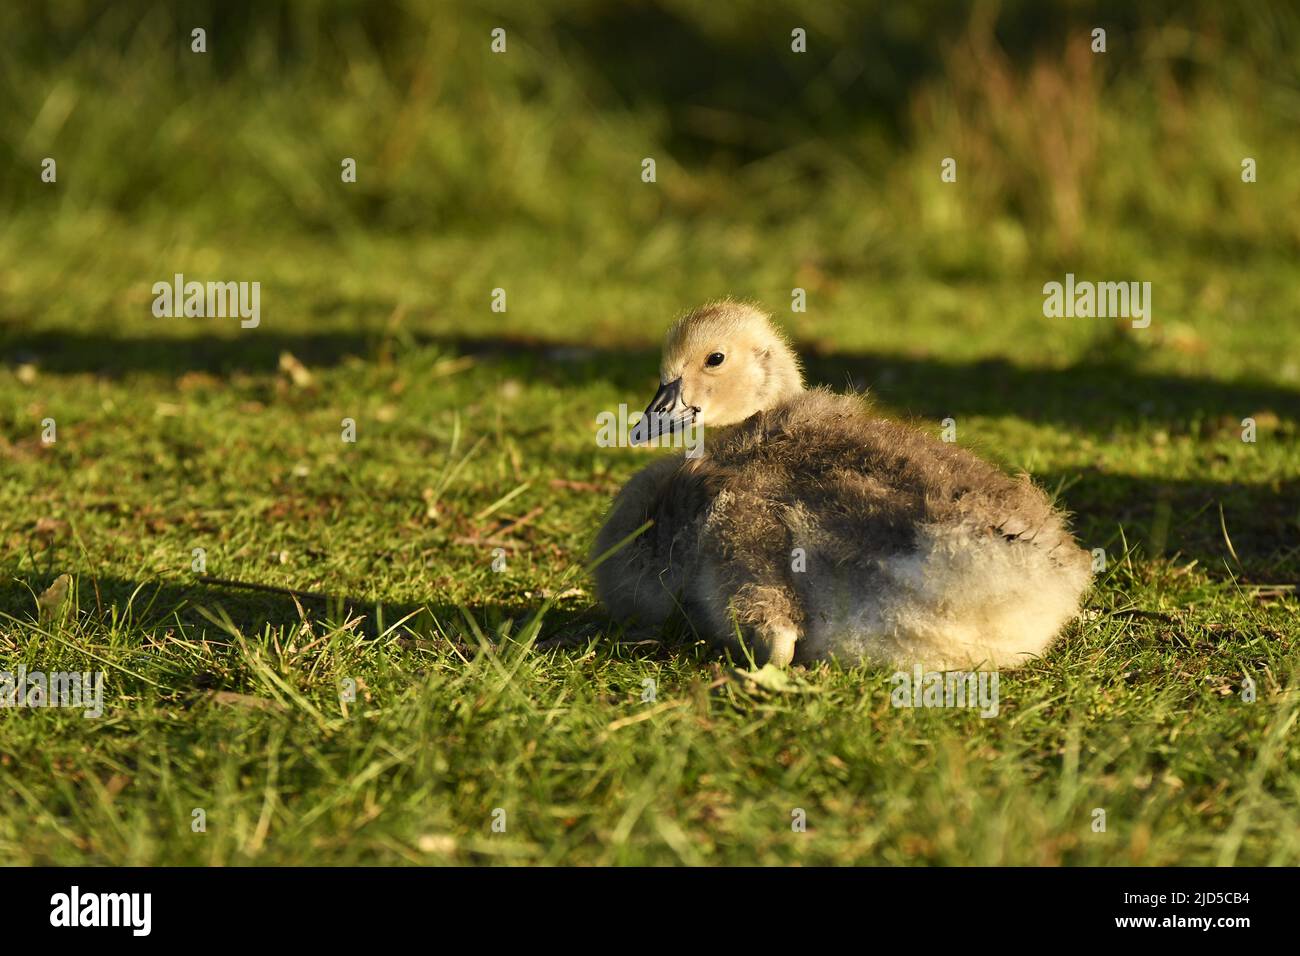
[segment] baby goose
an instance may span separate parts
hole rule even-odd
[[[667,456],[637,473],[619,493],[593,548],[593,557],[604,555],[643,525],[654,523],[596,567],[599,597],[615,617],[659,625],[680,609],[700,634],[722,647],[747,648],[757,661],[781,665],[829,658],[937,670],[1016,666],[1045,651],[1063,625],[1075,615],[1091,576],[1091,558],[1073,541],[1062,515],[1026,476],[1013,478],[960,447],[872,415],[864,399],[805,388],[796,356],[764,312],[728,300],[703,307],[678,320],[667,333],[661,368],[661,387],[632,436],[633,442],[703,424],[707,428],[701,457]]]

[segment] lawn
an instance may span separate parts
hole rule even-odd
[[[492,60],[487,33],[500,18],[473,6],[442,22],[395,5],[396,26],[304,14],[271,30],[239,3],[214,32],[209,63],[188,50],[189,21],[148,3],[99,18],[69,3],[73,25],[11,22],[24,67],[0,71],[4,204],[0,243],[0,671],[103,671],[105,713],[0,707],[0,864],[1300,864],[1300,284],[1300,163],[1284,117],[1296,115],[1294,44],[1298,18],[1283,11],[1253,47],[1206,9],[1175,29],[1136,20],[1102,69],[1076,57],[1065,18],[973,72],[981,31],[959,20],[951,37],[917,40],[902,13],[876,21],[891,44],[935,51],[882,120],[849,122],[860,73],[785,66],[769,90],[648,88],[653,73],[623,46],[675,40],[673,58],[712,49],[738,70],[788,49],[787,4],[732,26],[665,4],[657,29],[610,26],[596,4],[552,4],[511,26],[510,52]],[[1000,675],[999,713],[891,706],[891,672],[826,664],[795,670],[786,689],[756,687],[682,628],[623,634],[592,595],[587,550],[615,490],[659,451],[598,447],[596,416],[653,394],[660,336],[679,311],[726,294],[760,301],[793,336],[813,383],[861,391],[884,413],[936,432],[951,417],[961,444],[1034,479],[1070,510],[1080,542],[1105,560],[1084,612],[1046,658]],[[1044,317],[1042,285],[1065,276],[1153,282],[1153,323]],[[151,286],[174,276],[261,282],[261,320],[153,316]],[[1058,162],[1051,117],[1068,111],[1092,131]],[[810,23],[813,53],[861,24]],[[1243,184],[1239,157],[1254,154],[1268,175]],[[940,183],[939,158],[958,153],[958,183]],[[1190,35],[1233,58],[1173,47]],[[342,156],[358,157],[358,183],[339,180]],[[58,157],[58,182],[41,183],[43,156]],[[656,183],[641,181],[644,156],[659,157]],[[68,596],[37,600],[64,573]]]

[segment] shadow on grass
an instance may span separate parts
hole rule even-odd
[[[1018,418],[1031,423],[1054,424],[1104,434],[1121,427],[1161,425],[1178,432],[1209,420],[1239,419],[1266,410],[1292,422],[1300,418],[1300,390],[1274,384],[1147,372],[1137,367],[1130,355],[1098,353],[1066,367],[1023,366],[1001,358],[963,363],[934,358],[866,353],[831,353],[803,348],[808,381],[837,389],[862,388],[901,414],[934,419],[964,415]],[[112,377],[130,373],[181,375],[188,372],[272,374],[282,352],[289,351],[310,367],[331,367],[350,357],[373,358],[382,348],[393,354],[412,348],[430,347],[511,365],[511,371],[559,386],[585,386],[604,380],[626,394],[629,405],[645,400],[658,368],[658,348],[607,348],[520,336],[449,336],[406,334],[398,341],[379,333],[331,332],[280,334],[268,330],[237,337],[206,335],[175,339],[122,337],[103,334],[69,332],[0,333],[0,348],[5,361],[36,361],[45,373],[96,373]]]
[[[1072,473],[1038,472],[1034,481],[1050,491],[1060,487],[1062,506],[1073,512],[1072,526],[1081,545],[1089,550],[1102,546],[1111,562],[1120,558],[1125,541],[1144,558],[1176,558],[1180,562],[1196,561],[1202,569],[1215,578],[1235,577],[1248,584],[1300,584],[1300,479],[1260,483],[1162,479],[1104,473],[1094,468]]]
[[[505,635],[517,637],[541,609],[543,601],[493,601],[461,606],[432,600],[423,603],[381,602],[346,595],[272,588],[258,583],[199,577],[190,582],[167,579],[133,581],[118,577],[77,573],[77,600],[80,613],[104,623],[129,613],[133,632],[200,629],[209,642],[226,643],[235,637],[219,622],[228,621],[243,637],[255,640],[267,633],[291,629],[305,618],[319,635],[323,629],[355,621],[351,632],[372,640],[387,632],[418,640],[451,640],[470,655],[477,653],[476,629],[492,644]],[[599,632],[606,620],[595,608],[565,604],[546,607],[537,641],[542,644],[557,644],[556,638]],[[24,580],[9,579],[0,589],[0,604],[17,620],[35,619],[35,606],[27,587],[37,593],[49,583],[53,573],[24,575]]]
[[[808,381],[837,389],[864,388],[894,414],[937,422],[951,416],[1008,417],[1043,426],[1084,432],[1103,440],[1117,431],[1160,429],[1173,434],[1228,434],[1243,417],[1271,411],[1289,429],[1300,419],[1300,392],[1280,385],[1143,372],[1126,353],[1102,351],[1065,368],[1022,366],[1001,358],[969,363],[948,362],[939,358],[805,351]],[[6,357],[34,356],[48,372],[146,372],[179,375],[187,371],[274,373],[281,351],[290,351],[309,366],[330,367],[350,356],[372,358],[381,347],[392,352],[426,346],[509,367],[511,374],[564,389],[607,382],[633,408],[650,397],[659,360],[656,348],[603,348],[523,337],[405,336],[400,343],[376,334],[334,332],[279,335],[268,332],[236,338],[205,336],[171,341],[79,333],[10,335],[4,340]],[[1179,554],[1221,571],[1224,563],[1249,575],[1280,574],[1295,580],[1300,546],[1300,481],[1261,482],[1244,475],[1233,481],[1178,480],[1105,473],[1095,469],[1069,475],[1037,474],[1037,480],[1049,489],[1068,484],[1061,501],[1074,512],[1081,537],[1091,542],[1113,539],[1119,525],[1150,554]]]

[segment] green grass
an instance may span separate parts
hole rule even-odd
[[[104,670],[106,715],[0,708],[0,862],[23,864],[669,863],[938,864],[1300,864],[1300,602],[1300,292],[1293,267],[1300,247],[1290,58],[1269,52],[1296,32],[1283,11],[1251,43],[1217,32],[1211,5],[1189,31],[1136,23],[1099,74],[1054,57],[1059,38],[1015,54],[1000,85],[955,46],[979,33],[917,39],[905,15],[880,13],[880,35],[934,56],[897,96],[854,74],[791,66],[757,104],[723,78],[707,90],[657,89],[595,5],[558,5],[512,26],[512,57],[487,62],[476,41],[498,17],[475,8],[433,25],[398,4],[387,27],[352,27],[328,10],[284,25],[277,45],[236,5],[225,31],[246,41],[202,64],[166,51],[180,25],[162,12],[69,16],[85,33],[42,60],[36,29],[10,23],[29,68],[1,69],[0,357],[0,670]],[[954,417],[960,443],[1036,479],[1072,512],[1081,543],[1108,556],[1086,611],[1045,659],[1000,677],[1000,714],[891,707],[888,671],[824,666],[798,671],[798,694],[749,689],[687,632],[624,635],[596,606],[583,564],[609,498],[648,455],[595,445],[596,414],[650,398],[661,331],[679,310],[726,293],[763,301],[797,340],[814,383],[867,389],[883,411],[931,429]],[[1064,275],[1153,282],[1155,319],[1147,331],[1099,320],[1044,320],[1041,286]],[[262,323],[152,317],[149,286],[173,275],[262,282]],[[711,44],[737,70],[766,62],[780,12],[720,23],[673,7],[672,58]],[[1052,164],[1052,116],[1085,110],[1098,134],[1083,172]],[[833,104],[874,90],[898,108],[859,124]],[[843,10],[809,26],[822,45],[863,26]],[[39,615],[35,598],[66,571],[73,593],[53,614]],[[1068,108],[1031,77],[1034,63],[1067,78]],[[961,189],[943,192],[936,156],[962,155]],[[1236,181],[1240,144],[1263,157],[1258,185]],[[337,182],[337,156],[360,155],[360,190]],[[32,172],[50,152],[60,157],[57,188]],[[659,155],[659,184],[639,182],[644,155]],[[809,311],[790,313],[792,287],[808,289]],[[507,313],[488,309],[496,286],[508,289]],[[357,443],[341,441],[341,419],[356,419]],[[1258,421],[1257,442],[1240,440],[1246,416]]]

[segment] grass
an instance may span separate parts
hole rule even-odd
[[[930,864],[1300,864],[1300,606],[1300,386],[1294,150],[1283,131],[1295,97],[1268,45],[1293,33],[1275,18],[1254,47],[1193,22],[1187,30],[1134,25],[1136,54],[1115,55],[1101,74],[1047,47],[976,69],[986,39],[974,22],[879,129],[812,106],[863,91],[834,71],[773,78],[809,98],[764,122],[738,89],[656,90],[608,23],[562,6],[517,25],[502,77],[470,41],[493,14],[467,10],[452,29],[399,7],[394,34],[295,21],[278,47],[234,14],[226,30],[250,39],[207,64],[158,56],[175,27],[160,10],[85,17],[62,59],[2,69],[5,202],[0,258],[0,670],[104,670],[106,714],[0,708],[0,862],[19,864],[675,863]],[[762,300],[799,342],[812,382],[867,390],[883,411],[931,429],[954,417],[960,443],[1035,478],[1073,512],[1080,542],[1107,555],[1087,612],[1045,659],[1000,677],[1000,714],[891,707],[889,672],[824,665],[798,672],[793,693],[751,688],[686,633],[624,635],[596,607],[583,565],[608,499],[648,456],[595,446],[596,414],[652,394],[659,336],[677,310],[726,293]],[[1044,320],[1041,285],[1064,275],[1153,281],[1155,321],[1146,331],[1100,320]],[[149,286],[174,274],[262,282],[262,323],[152,317]],[[763,61],[762,18],[731,28],[676,10],[674,56],[714,47],[736,67]],[[1096,132],[1094,164],[1051,163],[1063,88]],[[970,188],[943,193],[936,161],[956,142],[972,158]],[[1268,159],[1258,185],[1236,182],[1237,140]],[[68,600],[42,615],[35,599],[63,572],[73,577]],[[361,154],[359,192],[335,183],[336,155]],[[30,175],[48,151],[60,156],[57,190]],[[318,35],[324,47],[307,67],[281,52]],[[906,19],[882,14],[881,33],[905,49]],[[660,156],[658,185],[639,182],[642,156]],[[157,122],[120,107],[123,96],[151,102]],[[808,312],[789,312],[792,287],[808,289]],[[823,44],[841,28],[829,19],[809,30]],[[508,289],[508,312],[489,311],[494,287]],[[342,419],[357,421],[357,442],[341,441]],[[1181,55],[1210,72],[1186,78]]]

